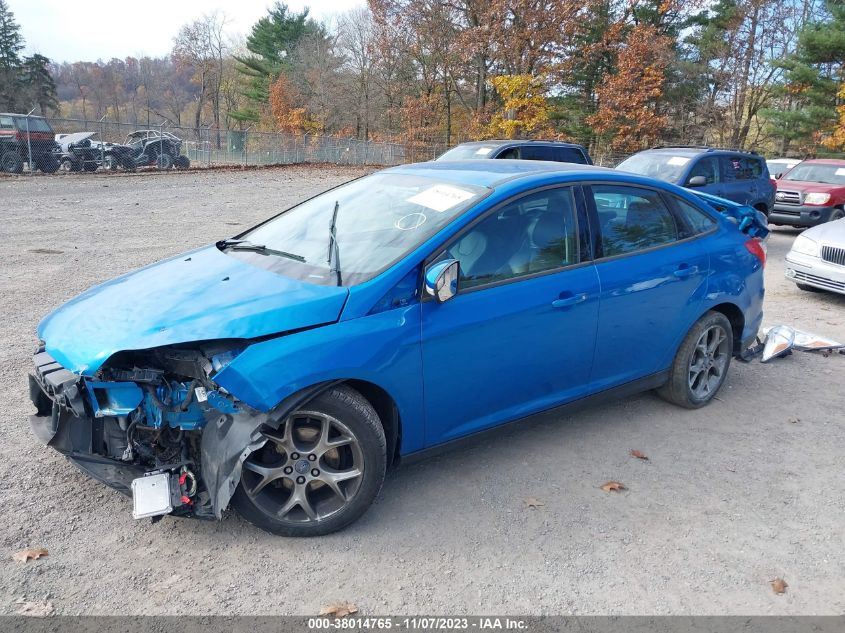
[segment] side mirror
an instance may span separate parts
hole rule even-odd
[[[707,180],[705,176],[699,176],[694,176],[689,179],[687,185],[690,187],[702,187],[707,185]]]
[[[783,172],[778,173],[774,174],[773,179],[778,180],[776,179],[780,179],[783,175]]]
[[[460,265],[458,261],[453,259],[448,259],[432,265],[427,270],[425,274],[425,289],[427,294],[436,298],[440,304],[454,297],[457,293],[457,289]]]

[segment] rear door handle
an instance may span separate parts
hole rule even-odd
[[[675,277],[680,278],[686,278],[698,272],[698,266],[690,266],[686,264],[681,264],[677,270],[673,273]]]
[[[583,293],[563,298],[560,298],[552,302],[552,306],[555,308],[561,308],[570,307],[577,304],[584,302],[587,298],[587,294]]]

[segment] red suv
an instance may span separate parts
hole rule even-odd
[[[59,168],[58,155],[59,147],[55,140],[55,135],[49,123],[44,117],[7,113],[0,113],[0,170],[9,173],[22,173],[24,162],[28,162],[31,154],[33,166],[45,173],[54,173]]]
[[[768,218],[771,224],[804,227],[813,226],[845,217],[845,160],[827,159],[805,160],[792,168],[776,181],[777,188],[774,207]]]

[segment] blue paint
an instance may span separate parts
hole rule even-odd
[[[179,411],[161,410],[149,393],[145,393],[143,403],[147,425],[159,428],[164,425],[185,430],[194,430],[203,426],[207,423],[201,407],[193,397],[191,402],[185,411]],[[182,405],[188,397],[189,384],[172,381],[169,389],[164,386],[156,386],[155,391],[158,398],[163,404],[170,408],[180,409]]]
[[[264,269],[243,258],[208,247],[145,268],[89,290],[50,314],[38,328],[49,353],[66,368],[90,376],[115,352],[182,343],[232,338],[232,350],[212,357],[212,381],[243,404],[265,412],[295,392],[323,381],[354,380],[376,384],[395,401],[402,425],[401,453],[408,453],[564,403],[668,368],[681,340],[695,320],[712,307],[729,303],[744,314],[743,339],[753,334],[762,320],[763,279],[761,262],[744,247],[750,235],[765,236],[765,224],[746,207],[643,177],[599,168],[532,161],[486,160],[419,164],[388,170],[491,188],[491,192],[382,273],[357,285],[341,287],[298,281]],[[597,182],[648,186],[682,198],[716,221],[713,231],[663,247],[614,258],[592,261],[586,238],[601,229],[578,201],[578,229],[586,255],[577,265],[486,287],[459,292],[443,304],[421,293],[425,275],[448,241],[483,214],[518,195],[552,186]],[[211,389],[206,404],[193,401],[186,412],[162,412],[146,393],[141,406],[154,423],[189,429],[204,425],[203,411],[234,412],[235,404]],[[175,383],[172,403],[185,402],[187,384]],[[117,400],[123,410],[131,404],[128,390]]]
[[[127,382],[112,382],[86,381],[86,387],[89,397],[89,401],[94,417],[117,416],[117,417],[126,416],[138,407],[144,395],[143,391],[135,383]]]

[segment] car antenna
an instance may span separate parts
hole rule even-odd
[[[327,261],[331,271],[336,273],[337,281],[337,286],[342,286],[342,276],[341,272],[339,248],[336,235],[336,224],[339,207],[339,201],[336,200],[333,211],[330,227],[330,237],[328,251],[328,257]],[[334,258],[334,266],[331,265]]]

